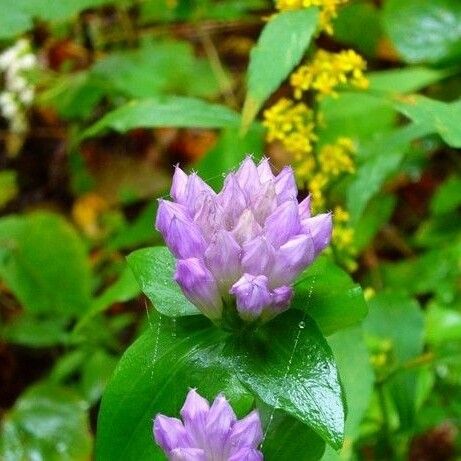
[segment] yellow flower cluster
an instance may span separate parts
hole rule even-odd
[[[337,206],[334,210],[333,215],[333,219],[334,223],[332,237],[333,244],[339,249],[349,249],[353,242],[354,235],[353,230],[349,225],[349,213],[341,207]]]
[[[347,2],[349,0],[276,0],[276,8],[281,11],[291,10],[305,8],[316,6],[320,8],[320,28],[330,35],[334,34],[333,33],[332,21],[337,17],[337,10],[339,6]]]
[[[358,54],[353,50],[345,50],[337,53],[333,53],[320,49],[315,54],[312,61],[308,64],[302,65],[291,75],[290,82],[294,90],[294,95],[296,99],[300,99],[305,91],[312,90],[316,91],[320,97],[327,95],[338,96],[334,89],[341,84],[350,84],[355,87],[361,89],[366,89],[369,84],[368,80],[363,73],[366,68],[366,61]]]
[[[322,170],[325,174],[331,177],[337,176],[342,173],[353,173],[355,170],[355,165],[353,157],[355,150],[352,140],[350,138],[342,137],[337,140],[335,144],[327,144],[322,147],[319,154],[319,163]]]
[[[298,103],[286,98],[282,98],[276,103],[264,112],[264,118],[263,125],[267,130],[267,140],[270,142],[277,140],[281,142],[288,151],[297,155],[302,156],[308,154],[312,151],[312,144],[316,139],[314,131],[315,124],[313,111],[304,103]]]

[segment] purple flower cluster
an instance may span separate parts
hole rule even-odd
[[[291,167],[286,167],[275,177],[266,158],[257,165],[248,156],[236,172],[232,172],[226,177],[223,188],[219,193],[215,193],[197,174],[186,175],[180,168],[176,167],[171,190],[173,201],[161,200],[157,216],[156,227],[162,234],[169,248],[177,259],[175,278],[187,298],[212,320],[219,323],[225,308],[235,309],[243,320],[251,322],[257,320],[266,321],[288,308],[293,294],[292,284],[299,273],[312,262],[319,252],[328,245],[331,237],[332,223],[330,212],[311,217],[309,196],[298,205],[296,184]]]
[[[263,461],[263,454],[257,449],[262,440],[262,429],[258,413],[254,411],[241,420],[237,420],[236,415],[224,396],[218,395],[210,407],[209,402],[198,394],[195,390],[190,390],[180,413],[183,421],[176,418],[164,416],[160,414],[155,417],[153,429],[155,439],[157,443],[164,451],[170,461]]]

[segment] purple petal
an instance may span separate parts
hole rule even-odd
[[[211,187],[202,180],[196,173],[192,173],[189,177],[187,183],[185,192],[185,196],[186,196],[184,205],[190,210],[193,215],[196,212],[198,207],[197,198],[204,192],[205,192],[213,196],[217,195],[216,194]]]
[[[271,303],[271,295],[268,288],[268,280],[266,276],[262,275],[255,276],[245,273],[232,287],[230,291],[231,294],[235,295],[237,309],[242,319],[251,321],[257,318],[261,313],[263,309]]]
[[[222,310],[222,301],[219,293],[217,284],[213,276],[200,259],[196,258],[190,258],[177,261],[174,278],[180,286],[185,296],[207,316],[211,319],[216,319],[220,318]]]
[[[201,257],[204,253],[206,247],[206,243],[199,228],[195,223],[188,219],[183,219],[175,215],[171,221],[168,231],[163,235],[167,245],[175,256],[179,258]]]
[[[259,236],[254,239],[245,243],[243,246],[243,250],[242,267],[245,272],[253,275],[268,274],[274,263],[275,250],[265,236]]]
[[[190,389],[180,413],[187,431],[192,440],[195,442],[194,446],[204,446],[206,438],[206,421],[209,410],[209,404],[207,400],[202,397],[193,389]]]
[[[202,192],[198,198],[197,196],[196,212],[194,218],[194,220],[202,231],[204,236],[207,241],[210,241],[212,237],[223,224],[223,211],[217,202],[216,195],[213,195],[207,192]]]
[[[252,158],[248,156],[244,160],[235,174],[238,183],[242,190],[246,195],[247,198],[250,198],[257,192],[261,185],[257,168]]]
[[[332,231],[332,218],[331,213],[323,213],[325,214],[320,214],[302,221],[302,227],[305,232],[310,234],[313,240],[315,251],[315,256],[322,250],[330,243]]]
[[[260,161],[260,162],[257,168],[261,184],[264,184],[265,182],[274,180],[275,178],[272,172],[270,165],[269,159],[265,157]]]
[[[226,178],[223,189],[218,195],[218,202],[222,207],[225,212],[225,219],[228,230],[235,226],[236,222],[247,205],[244,193],[239,185],[235,175],[231,173]]]
[[[229,231],[221,230],[216,234],[214,239],[205,252],[205,261],[207,266],[213,274],[221,289],[225,290],[227,295],[229,287],[238,279],[241,272],[240,255],[242,250],[232,235]]]
[[[257,448],[261,443],[263,435],[259,413],[255,410],[241,420],[236,422],[229,437],[229,444],[233,452],[245,447],[248,448]]]
[[[306,219],[311,217],[311,195],[309,194],[305,199],[300,202],[298,207],[299,215],[301,220]]]
[[[275,260],[270,277],[271,285],[273,286],[288,285],[292,283],[301,271],[313,261],[315,254],[315,250],[313,241],[311,237],[302,233],[292,238],[280,247],[275,256]]]
[[[176,448],[181,447],[186,447],[189,445],[189,441],[187,433],[182,423],[179,419],[165,416],[160,414],[154,418],[153,431],[155,440],[160,447],[167,453]]]
[[[165,200],[160,199],[157,214],[155,226],[157,230],[161,232],[164,237],[165,237],[168,231],[172,221],[175,216],[184,220],[189,219],[187,211],[185,207],[177,203]]]
[[[177,448],[170,453],[168,457],[169,461],[207,461],[208,459],[203,449],[195,448]]]
[[[287,309],[288,308],[294,293],[293,288],[289,286],[282,286],[273,290],[273,307],[279,313]]]
[[[275,191],[275,186],[274,181],[270,180],[261,186],[259,190],[251,202],[251,207],[256,218],[259,223],[263,224],[269,215],[276,209],[277,205],[277,199]]]
[[[277,176],[275,180],[275,186],[278,202],[280,204],[287,200],[296,199],[298,193],[293,170],[290,166],[285,166]]]
[[[243,448],[231,456],[229,457],[227,461],[263,461],[263,457],[262,453],[258,450],[250,448]]]
[[[262,233],[262,229],[255,217],[253,213],[250,209],[246,209],[242,214],[239,219],[236,226],[232,232],[237,242],[241,245],[250,240],[254,238]]]
[[[181,204],[185,203],[186,199],[186,188],[188,180],[187,174],[180,168],[176,164],[174,175],[173,174],[172,184],[170,192],[171,197],[177,202]]]
[[[207,418],[206,430],[207,436],[207,454],[210,459],[223,459],[223,457],[226,445],[231,428],[237,419],[233,410],[224,396],[218,395],[211,406]]]
[[[267,219],[265,225],[264,233],[276,248],[278,248],[286,242],[293,236],[299,233],[300,229],[300,222],[298,214],[298,203],[292,199],[281,204],[277,208]]]

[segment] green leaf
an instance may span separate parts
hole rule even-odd
[[[420,95],[414,95],[410,97],[401,99],[396,101],[395,106],[397,110],[417,124],[428,129],[432,133],[438,133],[445,142],[450,146],[457,148],[461,148],[461,126],[458,122],[461,117],[461,100],[449,103],[430,99]]]
[[[406,61],[411,63],[422,62],[438,63],[444,61],[454,61],[461,56],[461,29],[459,25],[461,21],[461,3],[457,0],[387,0],[383,14],[384,26],[388,35],[400,54]]]
[[[231,128],[223,130],[217,144],[196,164],[196,169],[200,176],[206,179],[209,184],[217,190],[222,187],[223,181],[223,176],[240,164],[248,154],[252,154],[255,160],[259,159],[263,150],[263,131],[260,125],[253,124],[244,137],[240,137],[236,128]]]
[[[321,458],[325,450],[325,442],[311,429],[306,426],[296,419],[280,411],[275,410],[259,401],[258,403],[258,409],[263,425],[265,428],[262,449],[265,461],[295,460],[298,461],[316,461]]]
[[[412,66],[403,68],[388,70],[367,73],[370,83],[370,91],[382,91],[388,93],[406,93],[418,91],[449,76],[450,72],[443,70],[438,70],[420,66]]]
[[[309,46],[316,30],[318,17],[318,9],[313,7],[305,9],[280,13],[270,19],[264,28],[255,47],[251,50],[248,72],[248,87],[242,115],[242,126],[246,129],[251,123],[264,102],[277,88],[299,62]]]
[[[332,352],[314,321],[307,315],[293,309],[273,320],[250,335],[229,338],[228,343],[223,352],[229,364],[229,372],[235,373],[244,386],[254,393],[266,404],[289,413],[311,428],[328,443],[337,449],[342,445],[344,429],[344,412],[341,388]]]
[[[17,175],[16,171],[12,170],[5,170],[0,172],[0,209],[4,207],[9,202],[17,196],[18,192],[17,179]]]
[[[428,342],[434,345],[439,345],[444,343],[448,343],[461,340],[461,313],[457,310],[436,303],[432,303],[428,308],[426,320],[426,338]]]
[[[435,215],[441,215],[455,211],[461,204],[461,176],[451,176],[437,189],[431,200],[430,205],[431,212]]]
[[[344,446],[340,454],[336,453],[328,446],[323,461],[335,461],[341,459],[350,459],[352,455],[353,442],[357,439],[360,433],[359,426],[370,402],[372,396],[374,381],[374,375],[370,364],[368,351],[364,341],[362,328],[357,326],[336,333],[328,338],[328,342],[332,350],[335,357],[343,388],[345,395],[347,406],[347,414],[345,428],[345,441]],[[360,373],[356,372],[360,369]]]
[[[91,75],[102,81],[106,88],[109,88],[111,92],[133,98],[146,98],[166,94],[185,95],[201,97],[209,97],[216,96],[219,91],[219,86],[208,60],[201,58],[197,58],[191,45],[187,42],[168,40],[166,41],[144,41],[139,48],[133,51],[127,51],[115,52],[96,62],[91,71]]]
[[[144,293],[152,303],[156,310],[165,315],[172,317],[195,315],[199,313],[195,306],[186,299],[178,285],[173,279],[175,260],[173,256],[166,247],[155,247],[138,250],[132,253],[127,258],[128,264],[133,272],[138,283]]]
[[[57,313],[72,315],[80,315],[88,309],[90,302],[90,293],[91,275],[85,248],[76,231],[60,216],[46,212],[39,212],[24,216],[10,216],[0,220],[0,277],[13,292],[24,307],[32,312]]]
[[[292,308],[301,310],[313,317],[324,335],[328,335],[336,331],[358,323],[367,315],[367,308],[360,285],[354,283],[348,274],[336,265],[327,257],[321,256],[307,269],[300,275],[295,283],[295,294],[292,303]]]
[[[0,439],[0,458],[5,461],[29,460],[66,461],[85,461],[90,459],[92,444],[85,402],[70,390],[52,385],[48,383],[43,383],[30,388],[20,396],[14,407],[5,416],[2,427]]]
[[[125,353],[107,387],[102,400],[98,423],[96,447],[96,458],[114,461],[121,460],[142,460],[165,459],[152,439],[152,420],[157,413],[178,417],[180,409],[190,388],[197,387],[199,393],[208,399],[213,399],[222,391],[239,415],[246,414],[253,402],[252,396],[245,392],[232,373],[227,372],[222,366],[221,354],[223,335],[221,331],[213,327],[202,317],[175,320],[153,314],[151,318],[151,328],[142,335]]]
[[[119,132],[124,132],[136,128],[167,127],[221,128],[237,126],[239,122],[239,115],[230,109],[221,105],[208,103],[199,99],[175,96],[161,98],[148,98],[137,101],[132,101],[107,114],[101,119],[83,132],[81,139],[99,135],[109,129],[113,129]]]

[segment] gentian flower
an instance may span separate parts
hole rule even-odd
[[[218,395],[210,407],[209,402],[192,389],[188,394],[180,413],[183,420],[158,414],[154,419],[153,430],[155,441],[164,451],[170,461],[263,461],[263,455],[258,449],[263,437],[261,424],[258,412],[254,411],[239,421],[232,408],[223,395]]]
[[[332,227],[331,213],[325,213],[311,217],[310,196],[298,204],[297,197],[297,188],[291,167],[284,167],[275,177],[266,158],[257,165],[248,156],[236,172],[228,173],[221,191],[216,194],[195,172],[188,176],[176,166],[171,189],[172,201],[160,200],[155,227],[162,233],[167,245],[177,260],[175,278],[186,297],[214,322],[221,325],[238,316],[246,322],[267,321],[288,308],[293,294],[292,284],[296,278],[330,242]]]

